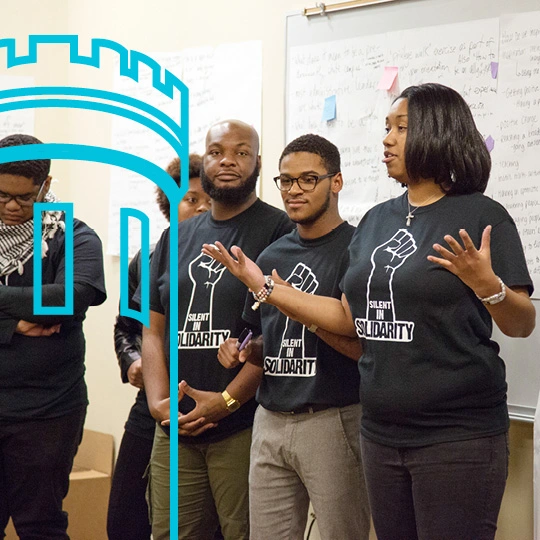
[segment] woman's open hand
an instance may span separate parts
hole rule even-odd
[[[491,265],[490,237],[492,228],[490,224],[483,230],[480,248],[476,248],[465,228],[459,231],[461,243],[450,235],[443,236],[450,249],[446,248],[439,244],[433,244],[433,249],[439,253],[442,257],[428,256],[429,261],[436,263],[456,275],[480,297],[485,297],[494,294],[500,290],[500,285]]]

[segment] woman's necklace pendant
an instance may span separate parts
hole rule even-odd
[[[406,217],[406,225],[408,228],[411,224],[411,221],[414,217],[413,213],[412,213],[409,208],[409,212],[407,216]]]

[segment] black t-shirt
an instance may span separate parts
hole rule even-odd
[[[218,346],[228,338],[238,336],[244,326],[242,315],[247,289],[242,283],[209,257],[201,253],[202,244],[220,241],[227,248],[237,244],[251,259],[256,259],[262,250],[278,238],[289,232],[294,227],[285,213],[257,199],[251,207],[229,220],[216,221],[209,212],[180,223],[178,231],[178,271],[179,285],[178,318],[178,374],[179,380],[184,380],[195,389],[222,392],[235,377],[240,368],[228,369],[221,366],[217,359]],[[169,355],[169,230],[166,230],[157,246],[152,259],[150,283],[150,309],[166,315],[165,354]],[[232,414],[221,420],[216,427],[197,437],[179,437],[185,444],[218,441],[251,426],[256,405],[253,399]],[[179,410],[185,414],[193,408],[194,402],[187,396],[179,403]]]
[[[57,321],[62,323],[60,332],[47,337],[28,337],[17,333],[2,336],[0,348],[0,421],[11,421],[61,416],[87,404],[87,393],[84,378],[84,365],[85,343],[82,325],[88,305],[85,305],[72,316],[59,316]],[[74,220],[73,242],[74,248],[74,283],[92,286],[96,290],[91,305],[100,305],[106,299],[101,241],[92,229],[80,221]],[[42,260],[42,280],[45,288],[48,284],[65,284],[65,233],[59,229],[53,238],[48,241],[48,254]],[[2,284],[19,289],[22,298],[27,298],[28,288],[33,287],[33,257],[25,264],[22,276],[15,272],[2,279]],[[24,317],[17,315],[15,307],[9,315],[15,322]],[[0,291],[0,311],[3,311],[2,298]],[[47,322],[52,324],[51,317],[47,317]]]
[[[492,224],[491,255],[494,272],[509,286],[526,286],[533,291],[519,237],[513,220],[502,206],[484,195],[477,193],[472,195],[447,196],[433,204],[418,208],[410,227],[406,227],[407,194],[379,205],[367,213],[359,225],[350,246],[350,265],[343,282],[343,289],[350,304],[358,335],[363,338],[364,352],[359,364],[363,410],[362,431],[366,437],[382,444],[399,447],[418,446],[441,442],[463,440],[502,433],[508,429],[506,397],[505,366],[498,354],[499,346],[491,340],[492,328],[491,316],[469,287],[449,271],[427,260],[428,255],[438,256],[432,247],[435,242],[445,245],[444,236],[448,234],[459,240],[459,229],[465,228],[475,245],[479,248],[483,229]]]
[[[288,318],[275,307],[265,303],[256,311],[252,311],[253,297],[249,295],[244,314],[244,319],[253,325],[261,325],[264,343],[264,376],[257,394],[257,401],[265,408],[275,411],[290,411],[306,405],[320,404],[340,407],[359,402],[359,377],[356,363],[332,348],[301,324]],[[348,246],[356,228],[345,222],[325,236],[315,239],[302,239],[296,230],[281,238],[265,249],[256,262],[266,275],[276,269],[279,275],[298,289],[313,294],[341,298],[340,282],[348,267]]]

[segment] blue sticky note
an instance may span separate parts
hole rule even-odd
[[[491,74],[493,79],[496,79],[498,76],[498,70],[499,66],[498,62],[491,62],[490,66],[491,70]]]
[[[325,100],[322,118],[322,121],[330,121],[336,119],[336,95],[329,96]]]
[[[491,153],[495,145],[495,142],[491,135],[490,135],[485,139],[485,143],[489,152]]]

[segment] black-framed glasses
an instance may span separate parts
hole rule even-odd
[[[309,192],[314,191],[319,181],[335,176],[339,172],[335,172],[324,175],[303,174],[296,178],[285,175],[280,175],[273,178],[278,190],[286,192],[291,190],[295,181],[300,189],[305,192]]]
[[[35,195],[31,193],[27,194],[19,195],[13,195],[0,191],[0,203],[5,204],[9,203],[11,200],[15,200],[20,207],[28,207],[33,205],[40,197],[44,187],[46,180],[41,183],[41,184],[37,194]]]

